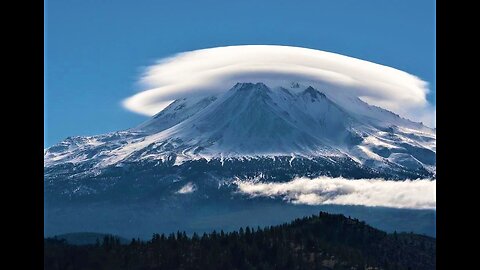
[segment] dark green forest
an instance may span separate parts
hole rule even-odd
[[[430,237],[409,233],[398,233],[388,234],[372,227],[361,221],[340,215],[336,215],[320,212],[319,214],[295,220],[287,224],[262,228],[241,228],[237,231],[227,233],[214,231],[208,234],[187,236],[183,231],[168,235],[154,234],[151,240],[147,241],[132,239],[130,243],[124,245],[116,236],[107,236],[97,240],[96,244],[84,245],[72,245],[61,239],[47,237],[44,241],[44,270],[109,269],[151,270],[156,269],[384,269],[436,269],[436,240]]]

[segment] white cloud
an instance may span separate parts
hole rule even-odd
[[[140,80],[140,84],[146,89],[124,100],[123,105],[128,109],[134,112],[146,115],[153,115],[168,105],[172,100],[182,97],[194,95],[203,95],[227,90],[237,82],[256,82],[261,81],[270,86],[278,86],[292,81],[319,86],[325,86],[336,91],[342,91],[361,97],[366,101],[393,111],[413,120],[422,121],[429,125],[434,125],[434,106],[428,104],[426,97],[428,90],[427,83],[417,77],[402,71],[386,66],[350,57],[324,51],[288,46],[260,45],[244,45],[212,48],[181,53],[159,61],[154,65],[148,67]]]
[[[176,192],[178,194],[186,194],[193,193],[197,189],[195,185],[190,182],[189,182]]]
[[[426,179],[420,180],[390,181],[379,179],[364,179],[352,180],[341,178],[320,177],[315,179],[301,178],[297,178],[287,182],[280,183],[272,182],[266,183],[250,181],[235,181],[239,188],[239,192],[253,196],[280,197],[292,203],[297,204],[318,205],[322,204],[353,205],[374,206],[398,208],[425,209],[436,209],[436,180],[430,180]]]

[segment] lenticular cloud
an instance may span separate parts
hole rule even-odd
[[[425,100],[428,92],[427,83],[417,77],[402,71],[386,66],[338,54],[317,50],[297,47],[266,45],[244,45],[212,48],[181,53],[169,58],[160,60],[155,64],[147,68],[139,83],[146,89],[124,100],[123,105],[128,109],[134,112],[146,115],[153,115],[161,110],[174,100],[188,96],[204,95],[227,90],[237,82],[263,82],[272,87],[285,85],[292,82],[298,82],[305,85],[313,85],[323,89],[342,92],[360,97],[365,101],[388,109],[414,120],[423,121],[429,124],[433,123],[433,107]]]
[[[302,178],[296,178],[289,182],[279,183],[273,182],[267,183],[247,181],[236,181],[240,192],[255,197],[261,196],[268,197],[279,197],[291,203],[296,204],[318,205],[325,204],[348,205],[356,205],[398,208],[423,209],[436,209],[436,200],[435,196],[436,184],[436,180],[420,180],[388,181],[380,179],[365,179],[351,180],[340,178],[319,177],[314,179]]]

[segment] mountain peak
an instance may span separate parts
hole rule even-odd
[[[290,85],[291,88],[300,88],[300,84],[297,82],[292,82]]]
[[[325,94],[317,90],[311,86],[309,86],[301,93],[304,95],[308,94],[313,98],[317,98],[321,97],[324,98],[326,97]]]
[[[268,91],[269,90],[268,86],[263,83],[260,82],[256,83],[247,82],[241,83],[239,82],[235,84],[236,85],[232,88],[238,91],[246,91],[254,89],[263,90]]]

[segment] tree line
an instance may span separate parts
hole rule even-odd
[[[434,238],[410,233],[387,233],[374,228],[357,219],[320,212],[319,214],[295,220],[289,223],[261,228],[246,227],[233,232],[215,231],[209,233],[188,235],[184,232],[166,234],[154,234],[150,240],[132,239],[129,244],[121,244],[119,237],[107,236],[90,245],[71,245],[62,239],[48,238],[44,240],[44,269],[130,269],[134,270],[175,269],[352,269],[435,269],[436,242]]]

